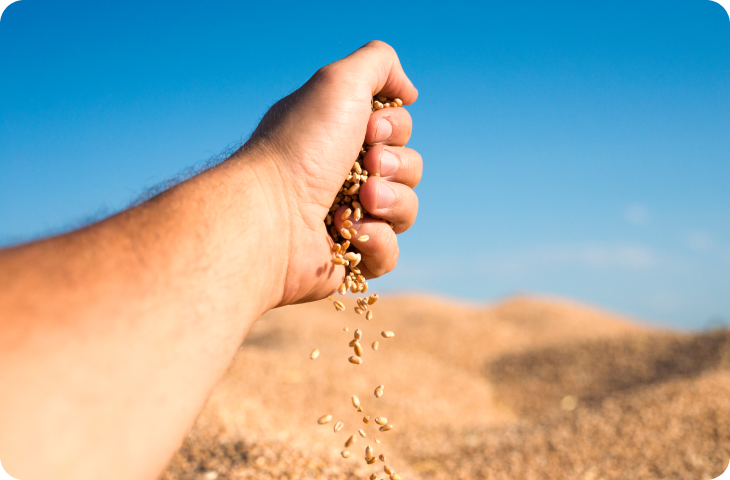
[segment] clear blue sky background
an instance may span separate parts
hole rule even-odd
[[[397,49],[406,71],[420,90],[420,100],[410,108],[415,124],[411,145],[422,153],[425,164],[418,224],[402,236],[399,269],[374,284],[382,291],[418,290],[483,301],[494,301],[515,293],[535,293],[572,298],[665,325],[700,328],[730,319],[730,21],[722,6],[707,0],[665,1],[583,1],[389,2],[373,12],[371,4],[283,2],[100,1],[24,0],[10,5],[0,20],[0,245],[6,245],[68,229],[88,219],[120,209],[153,185],[214,155],[249,134],[269,105],[303,84],[314,71],[372,39],[386,40]]]

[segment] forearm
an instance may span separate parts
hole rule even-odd
[[[413,128],[409,113],[402,108],[371,110],[374,93],[401,99],[402,106],[412,104],[418,95],[391,47],[377,40],[319,71],[298,90],[272,107],[254,133],[245,152],[137,207],[82,230],[0,253],[0,457],[9,472],[22,479],[153,479],[177,447],[253,322],[270,307],[324,298],[341,285],[346,267],[332,263],[332,240],[324,221],[358,157],[369,174],[357,194],[362,207],[374,216],[356,220],[359,237],[352,242],[363,255],[358,267],[365,278],[375,278],[393,269],[398,257],[396,233],[404,231],[414,222],[418,203],[413,189],[421,178],[421,155],[405,147]],[[361,155],[363,141],[376,146]]]
[[[169,458],[233,355],[251,324],[266,310],[279,302],[286,266],[286,255],[271,219],[268,186],[277,181],[276,173],[257,159],[232,159],[133,209],[67,235],[0,252],[0,397],[0,457],[9,472],[25,480],[36,478],[97,478],[99,471],[111,472],[107,478],[153,478]]]

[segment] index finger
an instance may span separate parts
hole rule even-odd
[[[370,89],[370,96],[380,94],[390,98],[400,98],[406,106],[415,102],[419,93],[403,70],[396,52],[391,46],[384,42],[378,40],[369,42],[335,64],[342,63],[356,70],[355,74],[368,81]]]

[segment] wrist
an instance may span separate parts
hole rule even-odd
[[[291,244],[290,206],[286,200],[285,189],[286,182],[270,153],[258,148],[239,151],[216,168],[227,183],[225,190],[230,193],[228,215],[223,216],[231,228],[224,241],[235,246],[241,275],[239,279],[244,288],[254,288],[261,301],[259,315],[279,305],[282,300],[290,256]]]

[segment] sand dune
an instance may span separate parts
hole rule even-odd
[[[350,312],[338,313],[326,302],[284,308],[268,313],[256,324],[162,479],[265,478],[366,478],[375,471],[383,479],[382,462],[369,467],[362,459],[365,445],[372,444],[404,478],[439,479],[514,479],[715,478],[730,459],[730,333],[718,332],[690,335],[652,330],[624,318],[565,301],[517,298],[487,308],[413,296],[378,301],[372,323]],[[377,339],[382,344],[378,352],[367,349],[362,366],[351,365],[345,360],[351,353],[347,345],[355,328],[363,329],[365,346]],[[384,434],[361,422],[364,414],[386,416],[397,428]],[[354,455],[346,460],[339,456],[344,440],[361,427],[369,434],[350,449]],[[328,412],[347,426],[336,435],[330,425],[318,426],[315,419]],[[362,399],[365,412],[358,415],[348,400],[353,392]],[[378,400],[371,393],[378,384],[386,385],[386,394]],[[377,335],[383,329],[396,331],[396,338],[385,340]],[[318,360],[309,360],[309,352],[316,346],[322,353]]]

